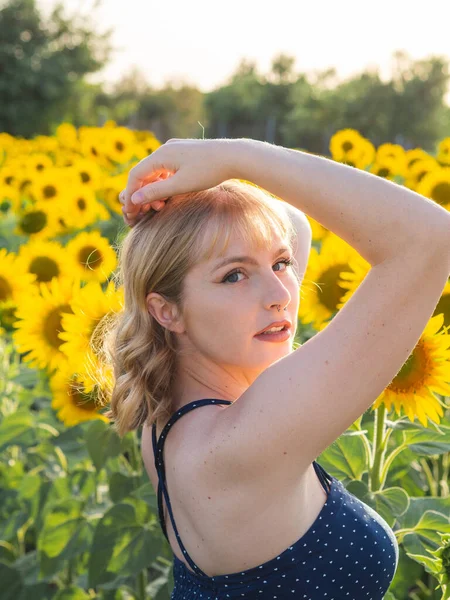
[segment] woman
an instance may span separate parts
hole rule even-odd
[[[376,399],[408,358],[433,312],[450,273],[450,215],[438,205],[399,185],[324,158],[250,139],[172,140],[166,143],[131,170],[126,189],[120,195],[126,222],[133,227],[122,246],[120,259],[126,303],[116,333],[113,355],[116,385],[112,395],[110,413],[120,434],[143,425],[142,455],[150,479],[158,495],[160,524],[174,552],[174,599],[285,598],[381,600],[391,583],[398,563],[398,547],[392,528],[373,510],[350,493],[315,461]],[[325,329],[298,348],[293,347],[301,283],[311,241],[306,227],[297,235],[280,202],[256,187],[230,179],[249,180],[307,214],[351,244],[373,267],[355,293]],[[283,324],[284,332],[261,334],[262,329]]]

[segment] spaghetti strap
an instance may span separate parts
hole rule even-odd
[[[176,526],[166,485],[166,479],[163,452],[164,442],[168,432],[175,422],[186,413],[201,406],[215,404],[232,404],[232,401],[215,399],[201,399],[187,404],[173,414],[163,429],[158,440],[156,438],[156,424],[154,423],[152,427],[152,441],[155,460],[155,466],[158,476],[158,508],[159,518],[162,530],[167,540],[169,541],[164,516],[162,502],[162,494],[164,496],[175,535],[182,552],[188,563],[196,574],[201,576],[208,577],[194,562],[189,555],[182,542]]]
[[[313,461],[314,468],[322,486],[327,494],[330,493],[331,489],[332,478],[324,468],[320,464],[315,461]]]

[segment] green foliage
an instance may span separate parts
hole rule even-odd
[[[49,19],[44,21],[37,8],[35,0],[9,0],[0,11],[0,98],[0,130],[16,136],[30,136],[36,133],[51,134],[53,124],[58,124],[64,116],[68,105],[80,90],[80,83],[86,74],[96,72],[106,64],[110,50],[108,43],[110,32],[101,35],[93,31],[84,20],[64,17],[62,5],[56,6]]]
[[[0,367],[0,450],[0,558],[1,600],[82,600],[88,598],[111,600],[142,598],[142,589],[146,598],[169,599],[173,583],[170,571],[171,550],[160,529],[157,517],[157,500],[141,461],[138,435],[130,433],[121,440],[110,426],[100,421],[85,422],[67,429],[56,418],[50,406],[50,393],[44,379],[34,377],[34,387],[27,389],[21,385],[28,380],[20,375],[28,368],[18,364],[13,345],[5,339],[0,339],[0,350],[3,357]],[[40,398],[39,408],[34,410],[36,396]]]
[[[138,437],[130,432],[121,441],[109,425],[101,421],[86,422],[67,429],[57,421],[50,407],[50,394],[46,380],[21,363],[10,342],[2,338],[0,348],[3,359],[0,365],[0,556],[1,600],[81,600],[92,598],[107,600],[143,599],[169,600],[173,587],[172,552],[159,527],[156,496],[142,465]],[[372,438],[375,426],[372,411],[367,411],[339,438],[317,460],[371,510],[375,510],[394,529],[400,549],[399,563],[394,581],[386,597],[392,600],[419,598],[418,589],[434,600],[443,598],[436,590],[446,584],[448,544],[450,533],[450,498],[424,494],[427,478],[420,468],[422,459],[438,467],[440,458],[449,459],[450,425],[447,417],[433,430],[404,418],[387,422],[386,463],[389,467],[379,489],[372,489],[369,480],[371,448],[367,441]],[[309,339],[310,330],[300,325],[299,340]]]

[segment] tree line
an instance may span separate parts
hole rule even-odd
[[[399,143],[407,149],[419,147],[434,153],[436,142],[450,135],[450,108],[445,101],[450,76],[449,57],[433,56],[414,61],[403,51],[393,52],[391,80],[382,82],[377,68],[368,69],[343,81],[339,81],[334,67],[309,76],[296,70],[294,57],[281,53],[274,57],[268,74],[260,74],[254,61],[243,59],[229,79],[212,91],[205,93],[192,85],[171,82],[160,88],[151,86],[135,68],[107,90],[104,84],[89,83],[86,76],[101,70],[110,60],[113,49],[110,40],[112,32],[98,33],[84,16],[65,16],[63,5],[57,5],[45,19],[34,0],[8,0],[0,10],[0,131],[27,138],[38,134],[51,135],[59,123],[66,121],[76,125],[100,126],[109,119],[133,129],[152,130],[162,143],[172,137],[248,137],[323,154],[329,153],[329,140],[335,131],[347,128],[356,129],[376,145],[386,142]]]

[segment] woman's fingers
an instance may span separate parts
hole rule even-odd
[[[129,171],[127,184],[125,190],[125,197],[127,202],[130,202],[131,196],[144,185],[160,179],[164,179],[175,173],[177,168],[168,167],[164,165],[164,158],[166,150],[164,144],[151,154],[143,159]]]

